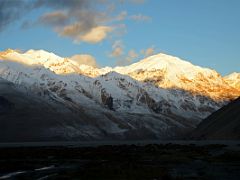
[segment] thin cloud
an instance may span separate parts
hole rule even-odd
[[[155,52],[155,48],[154,47],[150,47],[144,50],[141,50],[141,54],[145,55],[143,56],[146,57],[153,55]]]
[[[132,59],[134,59],[138,57],[138,54],[134,51],[136,50],[130,50],[128,53],[128,57]]]
[[[76,23],[76,24],[66,26],[63,28],[56,29],[58,32],[60,36],[69,37],[73,39],[76,43],[78,43],[82,41],[94,44],[100,42],[106,38],[108,33],[112,31],[113,30],[111,27],[103,26],[99,26],[91,28],[90,30],[85,27],[84,24],[80,23]]]
[[[43,15],[39,18],[39,22],[37,23],[39,23],[52,26],[57,26],[66,25],[68,21],[68,17],[67,14],[62,11],[54,11],[56,12],[47,13]]]
[[[76,41],[78,42],[83,41],[95,44],[95,43],[99,43],[100,42],[106,38],[108,33],[110,33],[113,29],[113,28],[106,26],[97,26],[99,27],[92,28],[91,31],[81,36],[81,35],[77,37]]]
[[[132,3],[138,4],[142,4],[145,3],[146,0],[128,0]]]
[[[124,57],[120,57],[122,58],[117,59],[116,64],[118,66],[125,66],[131,64],[135,59],[139,57],[138,53],[134,50],[133,49],[129,51],[128,51],[127,55]]]
[[[80,8],[81,9],[90,7],[94,2],[93,1],[85,0],[32,0],[32,7],[35,8],[46,7],[56,9],[69,9],[76,10]],[[100,1],[96,1],[97,3]],[[29,1],[28,3],[30,3]]]
[[[130,16],[130,19],[136,21],[145,21],[146,22],[151,21],[151,17],[141,14],[138,14]]]
[[[122,41],[120,40],[115,41],[112,45],[112,51],[109,56],[115,59],[115,64],[119,66],[124,66],[129,64],[132,63],[133,60],[138,57],[138,55],[135,50],[131,49],[133,50],[127,51],[129,52],[125,54],[124,49],[124,45]]]
[[[74,56],[70,57],[70,59],[76,62],[80,65],[88,65],[94,67],[98,67],[96,60],[92,55],[86,54],[78,54],[76,55],[72,55]]]
[[[145,0],[119,0],[120,3],[127,3],[138,4],[136,5],[140,4],[143,4],[147,1]]]
[[[123,11],[119,13],[115,19],[115,20],[122,21],[126,19],[128,13],[126,12],[128,11]]]
[[[116,57],[114,58],[122,56],[124,52],[122,51],[124,51],[123,48],[124,48],[123,44],[121,40],[118,40],[114,42],[112,46],[112,52],[110,53],[110,57]]]

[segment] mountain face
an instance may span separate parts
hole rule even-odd
[[[193,132],[192,136],[193,138],[202,139],[212,139],[221,140],[225,139],[238,140],[240,139],[240,130],[239,132],[240,126],[240,97],[232,102],[215,112],[201,122],[197,128]]]
[[[161,115],[157,115],[153,116],[148,114],[142,115],[131,113],[122,115],[121,113],[111,111],[98,106],[92,101],[88,101],[89,105],[88,107],[73,103],[70,98],[64,98],[55,97],[54,94],[41,96],[25,89],[6,80],[0,79],[0,142],[32,141],[81,140],[114,139],[137,139],[141,138],[146,139],[171,137],[176,130],[181,131],[183,129],[179,127],[177,120],[172,120]],[[84,100],[80,96],[79,99]]]
[[[8,81],[1,79],[0,80],[0,142],[19,141],[28,141],[37,140],[37,141],[46,139],[50,140],[58,138],[58,133],[54,129],[56,128],[63,131],[67,129],[67,123],[74,123],[74,120],[82,121],[73,114],[59,102],[55,101],[49,99],[48,102],[46,99],[40,98],[36,95],[25,91],[19,87]]]
[[[71,116],[58,114],[65,118],[59,118],[61,128],[55,125],[53,132],[57,133],[60,138],[67,139],[124,139],[128,138],[137,139],[156,138],[161,139],[172,138],[189,131],[195,127],[200,121],[232,99],[237,98],[240,94],[239,89],[230,84],[215,71],[205,68],[198,67],[191,64],[178,58],[163,54],[152,56],[129,66],[112,68],[108,67],[100,69],[91,67],[86,65],[80,65],[68,58],[63,58],[51,53],[41,50],[36,51],[32,50],[22,53],[12,50],[8,50],[0,53],[0,77],[20,88],[25,94],[29,94],[46,102],[57,102],[61,104],[61,109],[67,109],[61,112],[71,112]],[[49,117],[57,115],[59,112],[54,110],[55,114],[49,115]],[[57,108],[53,103],[53,107]]]
[[[235,72],[229,75],[224,77],[224,80],[231,86],[237,89],[240,89],[240,73],[237,73]]]

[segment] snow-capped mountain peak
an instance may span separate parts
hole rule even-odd
[[[40,61],[45,62],[50,60],[51,61],[57,61],[61,59],[63,58],[59,56],[58,56],[55,54],[51,52],[48,52],[44,50],[35,50],[31,49],[24,53],[25,55],[30,57],[32,58],[36,58],[37,61]]]
[[[224,79],[228,84],[237,89],[240,89],[240,73],[234,72],[224,77]]]
[[[161,54],[154,55],[144,59],[138,62],[128,66],[124,67],[118,67],[114,68],[114,70],[125,73],[128,73],[141,70],[145,70],[149,71],[156,70],[163,70],[168,71],[172,74],[180,74],[178,73],[184,74],[188,74],[189,77],[199,71],[212,71],[209,69],[203,68],[196,66],[195,66],[189,62],[183,60],[177,57],[171,56],[166,54],[160,53]]]
[[[213,99],[221,101],[227,97],[225,96],[230,96],[227,98],[233,99],[240,95],[240,91],[234,88],[234,89],[225,81],[221,75],[214,70],[207,68],[205,68],[191,64],[191,63],[176,57],[161,53],[156,55],[151,56],[131,65],[123,67],[117,67],[113,69],[113,70],[122,74],[126,74],[139,81],[152,83],[153,85],[164,88],[169,88],[180,89],[188,91],[192,93],[207,96]]]
[[[140,61],[129,66],[130,67],[132,68],[132,71],[140,69],[147,70],[158,69],[162,69],[166,68],[170,66],[178,66],[180,65],[186,67],[192,67],[192,64],[188,62],[182,60],[176,57],[161,53],[160,54],[154,55],[151,56]]]
[[[240,79],[240,73],[234,72],[224,77],[225,78],[234,80],[235,79]]]
[[[77,73],[81,73],[81,69],[79,68],[79,64],[72,60],[68,58],[63,58],[54,54],[54,53],[49,52],[42,50],[32,50],[32,49],[24,53],[20,53],[16,51],[12,50],[5,51],[0,53],[0,56],[2,59],[17,62],[22,64],[31,65],[41,65],[57,74]]]

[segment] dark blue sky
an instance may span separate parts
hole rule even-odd
[[[10,23],[1,28],[0,35],[0,50],[4,50],[8,48],[24,50],[33,49],[42,49],[53,52],[61,56],[71,56],[77,54],[89,54],[95,57],[97,63],[101,66],[108,66],[123,65],[135,62],[148,55],[161,52],[176,56],[189,61],[197,65],[213,68],[223,75],[225,75],[234,71],[240,72],[240,0],[147,0],[125,0],[125,2],[120,2],[116,0],[105,3],[96,3],[97,5],[90,5],[72,10],[73,6],[59,7],[61,8],[43,6],[39,8],[32,9],[22,14],[16,19],[12,18]],[[93,12],[99,12],[93,16],[94,22],[92,26],[84,31],[78,29],[77,32],[82,33],[81,36],[69,34],[69,31],[65,31],[67,26],[76,23],[80,23],[91,17]],[[69,18],[67,22],[43,21],[44,14],[58,12],[58,19],[60,12],[68,13],[65,18]],[[81,16],[76,14],[80,11],[89,12]],[[106,33],[98,35],[100,31]],[[3,8],[0,11],[7,13]],[[74,15],[69,12],[76,12]],[[99,16],[103,13],[103,17]]]

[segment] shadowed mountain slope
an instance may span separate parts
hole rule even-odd
[[[74,103],[71,99],[64,96],[64,102],[62,98],[55,97],[53,93],[49,92],[41,96],[37,95],[31,91],[27,91],[23,86],[19,86],[0,78],[0,142],[14,142],[37,141],[49,141],[82,140],[108,140],[119,139],[166,139],[171,138],[177,134],[193,128],[191,128],[191,123],[190,123],[179,117],[166,116],[162,114],[149,114],[121,113],[107,109],[95,104],[95,107],[84,107],[83,105]],[[93,100],[89,99],[89,106]]]
[[[225,139],[240,140],[240,96],[239,98],[231,102],[227,105],[223,107],[202,121],[192,135],[192,137],[199,139],[213,139],[220,140]]]
[[[77,118],[77,115],[73,113],[61,103],[53,100],[46,100],[35,95],[31,93],[26,93],[20,88],[16,86],[12,83],[2,79],[0,79],[0,141],[7,141],[5,142],[14,141],[31,141],[52,140],[63,139],[63,133],[60,133],[54,130],[56,129],[67,130],[66,127],[68,123],[70,128],[76,122],[80,123],[83,119],[86,119],[83,114],[81,118]],[[67,139],[67,136],[64,137]]]

